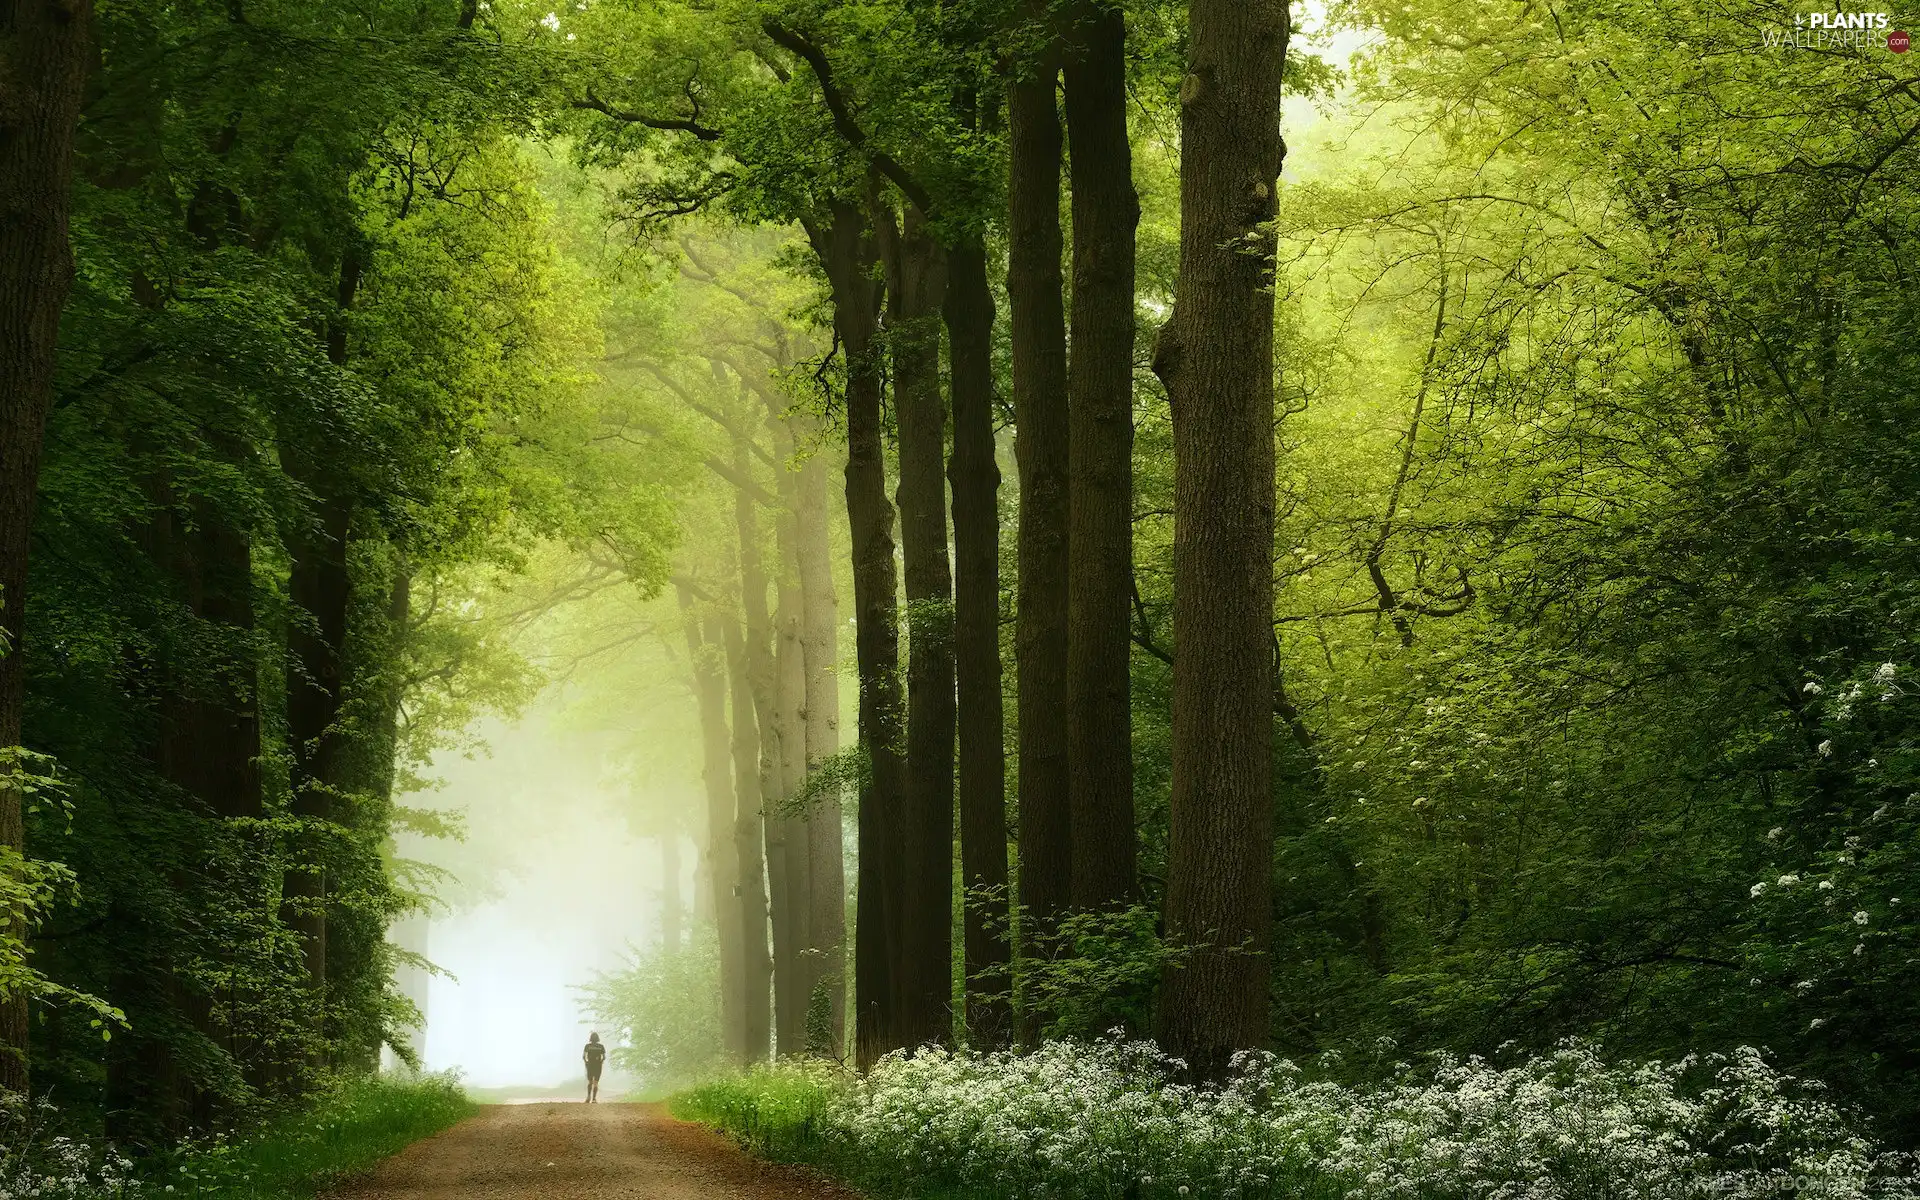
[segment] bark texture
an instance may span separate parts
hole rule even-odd
[[[776,518],[778,570],[775,576],[776,602],[773,617],[775,686],[773,719],[778,747],[777,794],[768,816],[769,881],[774,933],[776,1046],[779,1054],[793,1054],[804,1047],[806,1010],[810,991],[801,962],[809,941],[811,879],[807,819],[789,812],[790,801],[800,792],[805,777],[804,666],[801,644],[803,603],[798,580],[795,473],[783,466],[792,459],[791,440],[777,420],[770,420],[781,453],[776,483],[783,504]],[[779,883],[774,883],[777,860]]]
[[[1204,1077],[1222,1074],[1233,1051],[1262,1045],[1267,1033],[1271,865],[1272,611],[1271,559],[1274,524],[1272,217],[1284,149],[1279,130],[1282,67],[1290,25],[1285,0],[1190,0],[1189,70],[1182,84],[1181,257],[1174,312],[1160,337],[1154,363],[1171,396],[1176,458],[1174,710],[1166,931],[1170,938],[1198,949],[1163,979],[1158,1031],[1163,1046]]]
[[[897,1032],[904,1045],[950,1040],[952,1029],[952,876],[956,706],[953,649],[952,574],[948,546],[944,466],[945,416],[939,376],[939,315],[944,289],[944,260],[917,208],[908,208],[899,228],[891,228],[891,213],[878,217],[889,284],[887,310],[899,452],[899,506],[909,642],[907,674],[906,787],[902,826],[902,955],[896,962]]]
[[[838,606],[832,568],[826,461],[816,452],[800,468],[797,490],[797,553],[803,604],[801,647],[804,671],[805,762],[809,771],[822,767],[839,749]],[[809,1007],[819,989],[825,988],[830,1012],[826,1043],[812,1049],[841,1058],[845,1011],[845,883],[843,849],[843,809],[837,791],[819,798],[810,808],[807,819],[809,891],[808,943],[802,966]]]
[[[1004,892],[1008,881],[1004,725],[999,630],[999,470],[996,462],[993,411],[992,327],[996,316],[983,244],[973,236],[950,250],[945,312],[948,333],[953,416],[953,451],[947,468],[952,491],[955,562],[954,643],[958,706],[958,787],[963,895],[969,896],[963,925],[969,1045],[983,1049],[1003,1044],[1011,1031],[1007,1001],[1009,959]]]
[[[792,1001],[778,975],[779,955],[792,953],[784,821],[778,815],[783,793],[782,766],[784,726],[779,709],[773,621],[768,605],[768,578],[763,551],[757,487],[753,486],[751,426],[742,421],[731,429],[739,576],[741,585],[741,662],[751,707],[754,794],[738,786],[739,762],[736,758],[736,782],[741,804],[738,814],[743,890],[743,917],[748,923],[748,1011],[753,1022],[767,1005],[767,987],[774,986],[774,1008],[766,1012],[769,1022],[781,1019],[781,1000]],[[769,1025],[764,1035],[750,1023],[750,1052],[755,1059],[765,1058],[774,1026]],[[735,715],[735,746],[742,746],[741,719]],[[768,951],[769,923],[774,942]]]
[[[720,951],[721,1018],[724,1050],[733,1061],[745,1058],[747,1042],[745,1010],[743,927],[734,898],[738,870],[733,830],[733,798],[726,707],[725,658],[717,621],[702,618],[690,580],[675,580],[688,652],[701,732],[707,817],[704,853],[705,896],[701,902],[714,920]]]
[[[834,203],[828,223],[809,228],[809,235],[826,268],[832,290],[835,325],[847,363],[846,408],[848,450],[845,493],[851,533],[859,695],[859,738],[868,762],[859,802],[856,946],[855,950],[856,1060],[863,1066],[903,1044],[896,1021],[891,962],[897,960],[899,942],[897,890],[902,862],[899,825],[905,787],[902,696],[898,673],[897,591],[893,541],[894,510],[886,495],[879,364],[875,358],[880,292],[873,275],[878,256],[861,208],[845,201]]]
[[[75,270],[68,235],[75,129],[91,59],[92,0],[17,1],[0,8],[0,750],[21,744],[26,676],[22,656],[28,556],[46,420],[50,409],[59,324]],[[0,1087],[23,1093],[28,1089],[26,996],[0,997]],[[0,846],[21,853],[26,848],[20,793],[0,782]],[[18,914],[11,914],[12,936],[25,939]]]
[[[751,650],[741,621],[727,620],[725,630],[730,686],[734,805],[732,825],[737,871],[733,900],[741,927],[743,1061],[750,1064],[764,1061],[768,1057],[772,1034],[771,988],[773,967],[770,950],[760,764],[762,743],[755,708]],[[748,497],[741,506],[751,512],[753,501]]]
[[[1060,209],[1063,141],[1056,96],[1058,59],[1049,52],[1039,63],[1019,64],[1009,92],[1009,295],[1015,446],[1020,491],[1015,660],[1018,718],[1019,901],[1023,914],[1023,955],[1034,953],[1035,934],[1047,930],[1071,901],[1071,829],[1065,723],[1067,664],[1069,414]],[[1034,1031],[1023,1013],[1021,1036],[1029,1040]]]
[[[777,525],[779,569],[776,579],[776,704],[780,729],[781,763],[781,838],[786,890],[784,901],[776,897],[776,922],[781,919],[780,905],[784,903],[787,947],[781,952],[780,926],[776,923],[776,1035],[780,1054],[792,1054],[807,1051],[807,1016],[817,978],[812,928],[815,907],[811,849],[813,812],[793,808],[804,787],[808,764],[806,714],[806,601],[801,571],[800,494],[801,468],[795,464],[795,435],[791,424],[770,402],[767,417],[778,453],[777,489],[782,503]]]
[[[1073,268],[1070,361],[1070,537],[1067,725],[1072,842],[1072,897],[1075,907],[1093,908],[1126,901],[1133,893],[1135,864],[1129,671],[1130,660],[1132,376],[1134,333],[1135,232],[1140,211],[1132,179],[1127,110],[1124,16],[1120,8],[1089,0],[1074,15],[1067,40],[1064,78],[1072,186]]]

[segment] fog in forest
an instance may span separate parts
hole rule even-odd
[[[697,844],[675,825],[695,814],[701,801],[696,740],[680,726],[691,714],[683,679],[637,680],[631,672],[685,670],[662,642],[589,652],[585,662],[550,663],[556,622],[549,619],[522,650],[555,676],[517,716],[487,716],[466,729],[462,744],[439,751],[422,775],[427,785],[402,803],[452,820],[453,836],[402,835],[395,844],[399,858],[422,865],[421,882],[435,897],[422,949],[439,972],[402,971],[402,985],[428,1017],[419,1047],[426,1070],[455,1071],[477,1089],[528,1089],[570,1084],[580,1073],[580,1047],[596,1024],[581,1010],[580,984],[659,944],[664,887],[661,837],[680,838],[679,895],[690,908],[696,882]],[[577,633],[578,608],[555,610],[558,625]],[[395,935],[404,944],[421,933],[419,919]],[[627,1084],[616,1066],[607,1079],[615,1089]],[[602,598],[624,608],[633,596]]]

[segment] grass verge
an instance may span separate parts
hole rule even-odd
[[[825,1116],[841,1085],[829,1071],[790,1069],[760,1071],[711,1081],[674,1095],[667,1104],[675,1117],[710,1125],[768,1160],[815,1165],[843,1177],[859,1172],[861,1163],[835,1150],[837,1143],[823,1136]]]
[[[436,1134],[478,1110],[452,1076],[403,1081],[372,1079],[347,1082],[322,1095],[311,1108],[275,1119],[251,1134],[229,1140],[219,1139],[186,1149],[165,1165],[148,1190],[196,1200],[307,1200],[338,1181],[362,1171],[420,1139]]]

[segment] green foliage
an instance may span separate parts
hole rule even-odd
[[[1163,971],[1182,962],[1195,948],[1171,943],[1160,935],[1157,905],[1137,904],[1118,909],[1068,912],[1052,929],[1037,931],[1032,938],[1033,951],[1019,961],[1015,988],[1021,1005],[1041,1018],[1044,1035],[1058,1039],[1099,1037],[1115,1029],[1143,1031],[1151,1027],[1154,997]],[[969,896],[969,904],[982,898]]]
[[[211,1200],[306,1200],[421,1138],[437,1133],[476,1111],[455,1080],[446,1076],[404,1080],[367,1078],[339,1082],[312,1096],[308,1104],[235,1134],[212,1136],[136,1162],[111,1149],[101,1152],[60,1133],[59,1113],[48,1100],[28,1104],[16,1098],[0,1103],[0,1193],[10,1197],[61,1197],[65,1200],[137,1200],[144,1197],[180,1196]]]
[[[1912,650],[1920,460],[1914,450],[1911,253],[1916,235],[1914,105],[1898,55],[1765,52],[1758,31],[1778,16],[1763,4],[1706,10],[1660,3],[1578,6],[1539,20],[1515,5],[1352,5],[1347,16],[1386,32],[1319,141],[1294,137],[1283,207],[1282,365],[1296,401],[1282,426],[1276,625],[1282,677],[1299,720],[1287,759],[1305,764],[1277,794],[1275,1036],[1300,1053],[1392,1035],[1418,1047],[1539,1046],[1579,1030],[1649,1055],[1761,1041],[1915,1135],[1909,1016],[1894,1000],[1906,942],[1905,759],[1916,730],[1904,694]]]
[[[74,873],[61,861],[31,858],[12,846],[0,846],[0,912],[16,915],[0,929],[0,997],[26,995],[42,1002],[74,1006],[89,1013],[88,1026],[98,1031],[102,1042],[111,1041],[114,1029],[125,1027],[125,1014],[97,996],[65,986],[36,969],[29,958],[29,939],[20,936],[38,925],[71,896],[77,882]],[[22,747],[0,747],[0,793],[12,793],[28,817],[50,812],[71,822],[71,811],[53,760]]]
[[[55,413],[48,427],[29,600],[27,742],[62,767],[65,804],[28,813],[30,854],[66,864],[6,875],[39,918],[30,979],[10,952],[5,979],[48,1002],[37,1005],[32,1052],[35,1087],[54,1091],[72,1128],[147,1152],[288,1102],[339,1072],[365,1071],[417,1015],[392,986],[388,925],[424,904],[431,874],[392,858],[396,824],[426,825],[397,806],[435,750],[460,741],[477,714],[523,704],[538,680],[499,623],[477,619],[477,603],[548,538],[609,547],[641,588],[658,587],[677,533],[672,479],[601,433],[608,399],[585,364],[601,353],[596,288],[566,251],[534,156],[520,140],[536,65],[461,23],[461,3],[377,3],[351,11],[264,0],[229,10],[129,1],[99,5],[100,72],[79,135],[73,234],[79,281],[65,315]],[[318,743],[294,746],[294,700],[320,685],[300,643],[323,630],[315,596],[295,588],[296,567],[329,553],[345,561],[338,711]],[[282,887],[295,870],[326,878],[327,985],[314,995]],[[324,778],[295,780],[298,763],[325,760]],[[124,1036],[100,1036],[124,1012]]]
[[[837,799],[846,804],[859,795],[872,770],[871,756],[864,743],[856,742],[821,760],[811,768],[797,793],[779,810],[782,816],[801,816],[811,807],[829,798]]]
[[[613,1065],[634,1075],[642,1092],[663,1092],[708,1075],[722,1062],[724,1050],[719,1013],[719,945],[712,929],[700,928],[691,941],[679,947],[655,947],[630,950],[620,969],[601,972],[580,988],[582,1010],[602,1025],[602,1039],[609,1044]]]

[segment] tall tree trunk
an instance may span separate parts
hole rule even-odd
[[[804,627],[805,598],[802,591],[798,524],[800,473],[794,463],[795,446],[792,427],[770,403],[766,419],[780,457],[776,488],[782,503],[776,519],[776,541],[779,557],[775,610],[776,718],[780,743],[779,786],[781,809],[777,819],[786,893],[775,898],[776,1041],[782,1056],[806,1051],[806,1027],[813,982],[808,960],[812,942],[811,813],[792,814],[790,808],[804,787],[807,768]]]
[[[995,313],[983,243],[972,236],[950,250],[945,308],[949,345],[954,434],[948,470],[952,490],[955,563],[954,643],[958,702],[958,797],[961,833],[962,882],[967,892],[1002,897],[989,909],[985,898],[969,899],[963,924],[967,1006],[965,1015],[970,1044],[982,1049],[1003,1045],[1009,1033],[1007,910],[1003,893],[1008,881],[1005,797],[1005,749],[999,630],[999,470],[996,462],[993,417],[992,329]]]
[[[28,556],[46,420],[50,409],[59,324],[75,269],[68,235],[75,128],[91,60],[92,0],[66,0],[62,3],[9,4],[0,23],[0,753],[21,743],[26,677],[22,651]],[[26,994],[0,996],[0,1088],[24,1093],[28,1087]],[[0,779],[0,846],[25,852],[22,796]],[[9,936],[23,945],[26,933],[19,913],[0,915],[10,925]]]
[[[755,1062],[766,1057],[771,1043],[775,1010],[769,1008],[768,989],[779,987],[769,949],[769,921],[778,946],[785,941],[786,862],[783,824],[777,813],[782,798],[780,724],[776,708],[777,676],[758,505],[752,482],[752,446],[744,424],[732,432],[732,470],[736,480],[735,509],[743,619],[737,636],[741,639],[735,682],[736,821],[742,876],[742,913],[747,925],[746,949],[750,1055]],[[755,785],[751,791],[739,777],[743,748],[753,755],[746,778]],[[743,719],[740,710],[744,682],[752,720]]]
[[[804,665],[800,650],[801,624],[797,583],[783,569],[775,615],[776,647],[775,712],[780,750],[777,779],[777,810],[770,817],[768,844],[770,881],[777,840],[784,889],[775,895],[776,1044],[781,1055],[797,1054],[805,1048],[805,1029],[810,990],[803,959],[810,944],[811,888],[809,819],[790,813],[789,806],[804,784]],[[790,516],[782,514],[782,527],[791,526]],[[783,533],[782,540],[790,549],[791,533]]]
[[[801,642],[804,671],[805,768],[809,771],[821,768],[839,750],[838,598],[832,574],[832,554],[827,497],[827,464],[817,450],[801,468],[798,481],[797,555],[803,608]],[[845,892],[842,803],[837,788],[813,802],[807,817],[809,898],[808,946],[803,977],[810,1009],[819,988],[828,988],[830,1034],[825,1044],[808,1048],[841,1058],[845,1013]]]
[[[1009,299],[1019,501],[1015,663],[1018,712],[1019,901],[1022,913],[1023,954],[1035,953],[1036,935],[1048,930],[1071,901],[1072,852],[1066,731],[1069,533],[1068,526],[1069,423],[1060,211],[1063,142],[1056,97],[1057,59],[1049,49],[1039,63],[1019,64],[1009,95]],[[1031,1013],[1021,1013],[1021,1037],[1030,1042],[1035,1032]]]
[[[669,952],[677,951],[683,945],[685,916],[681,887],[682,866],[681,861],[680,832],[675,829],[662,834],[658,839],[661,859],[662,886],[661,891],[661,938],[663,946]]]
[[[682,616],[701,728],[704,788],[707,802],[706,842],[703,855],[707,890],[703,903],[710,908],[720,950],[721,1019],[724,1049],[730,1060],[741,1061],[747,1054],[744,933],[735,896],[738,872],[734,830],[734,805],[726,707],[725,657],[717,620],[699,614],[691,582],[678,578],[675,583]]]
[[[731,685],[732,751],[735,799],[733,833],[738,874],[734,900],[742,930],[744,1063],[762,1062],[768,1057],[772,1033],[771,987],[772,981],[764,842],[763,795],[760,786],[761,741],[755,708],[752,663],[754,654],[740,621],[727,620],[725,633]]]
[[[1271,557],[1274,526],[1272,216],[1284,149],[1279,133],[1282,67],[1290,27],[1285,0],[1190,0],[1189,70],[1182,84],[1181,257],[1173,315],[1161,333],[1153,365],[1170,392],[1175,437],[1175,642],[1167,935],[1196,950],[1164,976],[1158,1026],[1163,1046],[1203,1076],[1222,1073],[1233,1051],[1261,1045],[1267,1034],[1271,879],[1272,611]]]
[[[858,206],[837,200],[828,227],[811,226],[808,233],[827,270],[833,296],[835,326],[847,361],[847,431],[846,500],[851,530],[859,697],[859,739],[867,759],[858,812],[857,914],[855,955],[856,1059],[863,1066],[903,1044],[895,1015],[891,965],[899,951],[897,890],[902,869],[899,821],[906,784],[902,742],[903,701],[898,674],[897,593],[893,537],[894,511],[886,496],[879,367],[875,344],[880,293],[872,277],[876,257],[870,232]]]
[[[1139,209],[1132,181],[1127,111],[1124,15],[1118,6],[1089,0],[1077,10],[1066,53],[1064,79],[1072,187],[1073,273],[1070,366],[1070,552],[1067,715],[1074,905],[1087,909],[1125,901],[1133,894],[1135,866],[1130,691],[1132,365],[1134,348],[1135,233]]]
[[[952,586],[945,498],[945,410],[940,388],[938,314],[944,289],[944,261],[917,208],[907,208],[901,227],[894,230],[890,213],[876,213],[888,278],[888,319],[899,452],[899,507],[909,643],[907,677],[907,775],[903,826],[904,874],[903,951],[897,973],[901,1036],[905,1045],[948,1041],[952,1032],[952,878],[956,704],[952,632]]]

